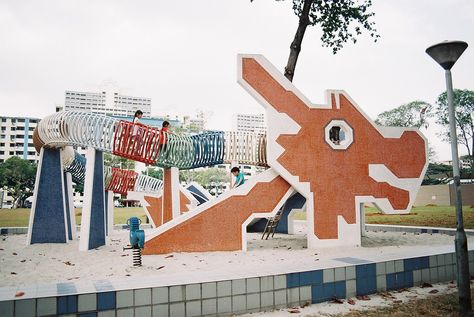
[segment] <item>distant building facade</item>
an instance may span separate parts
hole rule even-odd
[[[266,127],[265,118],[264,114],[234,114],[232,124],[233,130],[239,132],[249,132],[265,134],[266,132]]]
[[[0,119],[0,162],[3,162],[12,156],[16,156],[34,163],[38,163],[39,156],[36,152],[33,142],[33,133],[40,119],[36,118],[20,117],[2,117]]]
[[[72,110],[85,111],[100,114],[114,116],[133,116],[137,110],[142,110],[144,119],[151,117],[151,99],[144,97],[128,96],[119,94],[117,91],[109,89],[104,89],[103,91],[97,92],[85,92],[69,90],[65,92],[65,98],[64,111]]]

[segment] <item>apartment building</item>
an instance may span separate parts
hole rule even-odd
[[[36,118],[20,117],[0,117],[0,162],[3,162],[12,156],[16,156],[34,163],[38,163],[39,156],[36,152],[33,142],[33,133],[40,119]]]
[[[64,110],[68,111],[69,110],[88,111],[94,113],[115,116],[133,116],[137,110],[142,110],[144,118],[151,118],[151,98],[121,95],[117,90],[105,89],[98,92],[86,92],[69,90],[65,92],[65,99]]]

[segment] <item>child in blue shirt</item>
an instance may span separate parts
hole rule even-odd
[[[235,182],[231,188],[235,188],[241,186],[245,181],[244,175],[240,170],[238,167],[233,167],[231,170],[231,172],[236,178]]]

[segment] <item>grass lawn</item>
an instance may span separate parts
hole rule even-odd
[[[441,227],[456,228],[456,223],[455,206],[420,206],[418,207],[413,207],[409,215],[387,215],[380,213],[375,207],[365,207],[366,221],[367,224],[385,224],[396,225],[419,226]],[[463,206],[464,226],[467,229],[474,229],[474,206]],[[300,220],[306,220],[306,212],[297,212],[295,215],[295,219]]]
[[[27,227],[28,225],[30,213],[30,209],[19,208],[21,209],[0,209],[0,227]],[[128,208],[114,208],[114,224],[121,224],[126,223],[127,219],[133,216],[139,217],[142,221],[142,223],[145,223],[145,214],[142,207],[132,207]],[[76,219],[76,223],[80,225],[81,219],[82,209],[75,208]]]
[[[370,207],[365,207],[366,219],[366,223],[371,224],[381,224],[418,226],[441,227],[456,228],[456,214],[454,206],[419,206],[417,207],[413,207],[409,215],[385,215],[380,213],[376,208]],[[463,211],[464,227],[467,229],[474,229],[474,206],[463,206]]]
[[[455,228],[456,224],[455,209],[453,206],[421,206],[419,207],[413,207],[411,213],[406,215],[385,215],[380,213],[376,208],[370,207],[365,207],[366,219],[366,223],[371,224],[411,225],[416,226],[446,227]],[[28,226],[30,209],[0,209],[0,227],[24,227]],[[121,224],[126,223],[127,219],[133,216],[139,217],[145,224],[145,213],[141,207],[132,207],[128,208],[115,208],[114,224]],[[463,206],[464,224],[466,229],[474,229],[474,206]],[[306,219],[306,212],[299,212],[295,214],[295,219],[302,220]],[[76,209],[76,223],[80,225],[81,217],[81,209]]]

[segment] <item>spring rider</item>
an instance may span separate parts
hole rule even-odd
[[[141,257],[141,251],[144,247],[145,237],[144,230],[140,230],[139,227],[141,223],[140,219],[136,217],[132,217],[127,220],[127,225],[129,226],[130,234],[130,244],[122,250],[132,249],[133,255],[133,266],[142,266]]]

